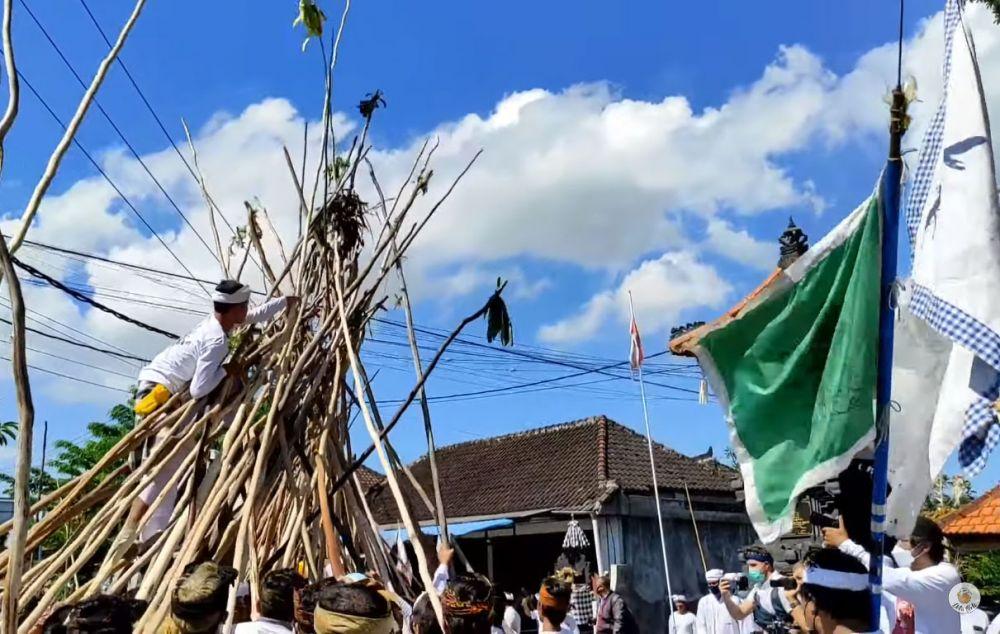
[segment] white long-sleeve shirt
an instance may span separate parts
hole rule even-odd
[[[681,614],[675,611],[669,618],[668,625],[668,634],[695,634],[696,620],[696,616],[693,612],[688,612]]]
[[[740,634],[741,628],[740,624],[731,617],[723,600],[711,594],[707,594],[700,599],[698,603],[696,622],[696,634]]]
[[[138,375],[138,380],[164,385],[173,394],[180,392],[186,383],[190,382],[189,392],[192,398],[200,398],[212,392],[227,375],[222,364],[228,354],[228,336],[214,315],[208,316],[190,332],[175,343],[159,353]],[[268,321],[287,307],[287,298],[282,297],[267,302],[248,311],[245,323],[257,323]]]
[[[957,570],[953,565],[943,562],[918,571],[907,568],[883,568],[882,586],[884,590],[913,605],[915,618],[915,634],[935,634],[949,632],[960,632],[961,627],[960,615],[949,606],[948,595],[952,587],[961,582],[961,578]],[[861,546],[848,539],[840,545],[840,550],[856,559],[868,567],[870,558],[869,553]]]

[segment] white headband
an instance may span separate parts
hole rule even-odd
[[[724,572],[719,569],[713,569],[706,572],[706,580],[709,582],[715,582],[719,581],[723,578]]]
[[[809,567],[804,571],[803,583],[833,589],[853,591],[862,591],[869,589],[869,580],[867,574],[845,572],[814,567]]]
[[[249,286],[244,285],[232,293],[224,293],[215,289],[212,295],[212,301],[217,303],[230,304],[239,304],[248,302],[251,295],[251,290]]]

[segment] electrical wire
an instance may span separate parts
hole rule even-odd
[[[148,230],[159,242],[163,247],[193,279],[194,275],[190,270],[156,231],[100,165],[74,135],[72,142],[84,155],[92,165]],[[25,76],[22,71],[17,70],[18,77],[59,125],[66,131],[67,126]],[[5,53],[0,49],[0,56]],[[211,294],[206,290],[206,294]]]
[[[219,257],[209,245],[153,173],[134,147],[95,96],[94,101],[95,106],[125,145],[133,156],[170,204],[216,261],[220,263]],[[83,89],[87,91],[87,85],[44,26],[31,10],[25,0],[19,1],[29,16],[40,30],[60,58]]]
[[[27,368],[62,378],[81,383],[123,393],[131,394],[130,390],[113,387],[79,378],[29,364],[27,364]],[[11,361],[7,356],[0,355],[0,360]]]

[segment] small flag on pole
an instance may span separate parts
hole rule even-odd
[[[636,370],[640,368],[644,359],[644,353],[638,327],[633,313],[631,318],[630,331],[630,362],[632,370]]]

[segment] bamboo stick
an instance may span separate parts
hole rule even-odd
[[[31,462],[34,415],[34,408],[31,394],[26,354],[25,308],[20,283],[15,273],[5,239],[0,234],[0,265],[8,285],[13,339],[11,359],[19,417],[16,467],[14,489],[13,529],[10,541],[10,559],[3,585],[2,617],[3,631],[12,632],[16,627],[28,524],[29,491],[28,487]],[[5,29],[9,29],[10,14],[5,12]]]

